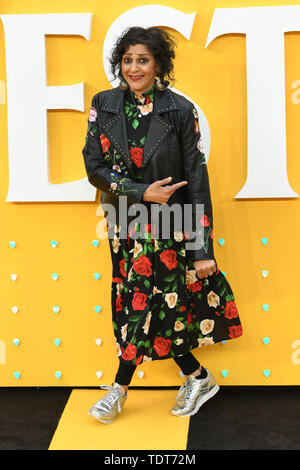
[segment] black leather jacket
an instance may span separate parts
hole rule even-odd
[[[192,260],[211,259],[215,260],[213,248],[213,219],[209,180],[205,158],[200,142],[200,132],[197,112],[193,104],[187,99],[168,88],[164,91],[155,90],[153,111],[144,147],[142,169],[142,182],[137,182],[134,177],[127,139],[126,121],[124,109],[124,92],[118,87],[113,89],[100,92],[93,96],[91,104],[92,121],[89,117],[85,145],[82,151],[88,180],[94,186],[102,191],[101,198],[101,204],[109,203],[115,207],[117,216],[116,223],[119,223],[119,195],[127,196],[128,207],[137,203],[150,204],[142,200],[143,194],[150,184],[157,180],[172,176],[171,184],[185,180],[189,183],[176,190],[167,202],[168,206],[178,202],[181,206],[184,215],[184,203],[189,203],[192,210],[192,228],[196,229],[196,204],[204,204],[204,215],[201,219],[200,227],[204,232],[204,243],[201,249],[186,250],[186,256]],[[102,143],[108,142],[110,154],[117,155],[118,171],[113,170],[113,163],[106,158]]]

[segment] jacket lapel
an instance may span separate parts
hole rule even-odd
[[[133,166],[130,156],[127,137],[126,123],[124,109],[124,92],[118,87],[111,91],[106,102],[105,100],[100,108],[100,110],[110,114],[106,115],[101,112],[99,115],[100,123],[104,133],[112,143],[123,159],[128,168],[133,172],[132,168]]]
[[[99,116],[101,128],[105,134],[113,144],[122,157],[129,169],[133,172],[133,166],[129,151],[127,133],[126,119],[124,109],[124,93],[118,86],[109,93],[108,99],[104,101],[100,109],[105,112],[110,114],[109,116],[102,113]],[[159,91],[155,88],[154,97],[154,105],[144,147],[143,156],[142,169],[147,164],[155,151],[171,130],[173,125],[164,121],[160,115],[162,113],[179,109],[176,105],[171,90]]]

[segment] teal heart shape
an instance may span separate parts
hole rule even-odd
[[[264,311],[267,311],[269,309],[269,305],[267,304],[263,304],[262,308],[263,308]]]
[[[264,337],[263,340],[264,344],[268,344],[270,340],[270,338],[266,337]]]
[[[92,244],[96,247],[99,245],[99,240],[93,240]]]
[[[59,273],[52,273],[52,278],[53,280],[57,280],[59,275],[57,274]]]
[[[100,273],[95,273],[94,276],[97,281],[100,277]]]
[[[20,340],[16,338],[17,339],[13,339],[13,344],[16,346],[18,346],[20,342]]]
[[[267,379],[270,375],[270,370],[266,370],[268,369],[264,370],[264,374],[266,378],[267,376]]]
[[[221,373],[224,378],[226,378],[228,374],[228,371],[226,370],[222,370]]]
[[[225,272],[223,271],[221,271],[224,276],[226,276]]]
[[[264,278],[268,276],[267,275],[269,274],[269,271],[265,270],[263,270],[261,271]]]
[[[60,310],[58,306],[54,306],[53,309],[53,311],[56,315],[59,311]]]
[[[13,248],[16,246],[16,242],[14,241],[10,241],[9,244],[10,247]]]
[[[226,344],[227,340],[224,340],[220,342],[223,344]]]
[[[59,379],[61,378],[62,374],[62,372],[60,371],[56,371],[55,374],[56,378]]]
[[[221,238],[219,238],[218,241],[221,246],[223,246],[225,242],[225,239]]]
[[[56,247],[58,243],[56,242],[58,241],[53,240],[50,242],[52,247]]]
[[[14,377],[17,379],[19,379],[21,375],[21,373],[17,371],[15,372],[14,373]]]
[[[101,306],[95,306],[95,310],[98,314],[101,310]]]
[[[54,342],[56,346],[59,346],[61,342],[62,341],[58,338],[57,338],[53,340],[55,341]]]
[[[262,245],[266,245],[268,241],[268,238],[264,237],[260,239],[262,240],[260,241],[264,244]]]

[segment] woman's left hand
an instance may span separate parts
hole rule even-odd
[[[195,260],[193,264],[197,272],[197,276],[200,278],[206,278],[210,275],[211,275],[215,272],[217,268],[216,264],[214,260]]]

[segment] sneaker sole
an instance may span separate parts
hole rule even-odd
[[[89,411],[88,414],[96,419],[102,423],[107,424],[108,424],[114,421],[116,419],[114,418],[110,420],[107,420],[103,418],[101,418],[98,414],[93,412],[94,411]]]
[[[211,398],[218,392],[220,388],[219,385],[216,384],[206,395],[197,401],[195,406],[194,409],[187,413],[181,414],[178,413],[172,410],[171,411],[173,415],[181,417],[191,416],[197,413],[201,406],[207,401]]]

